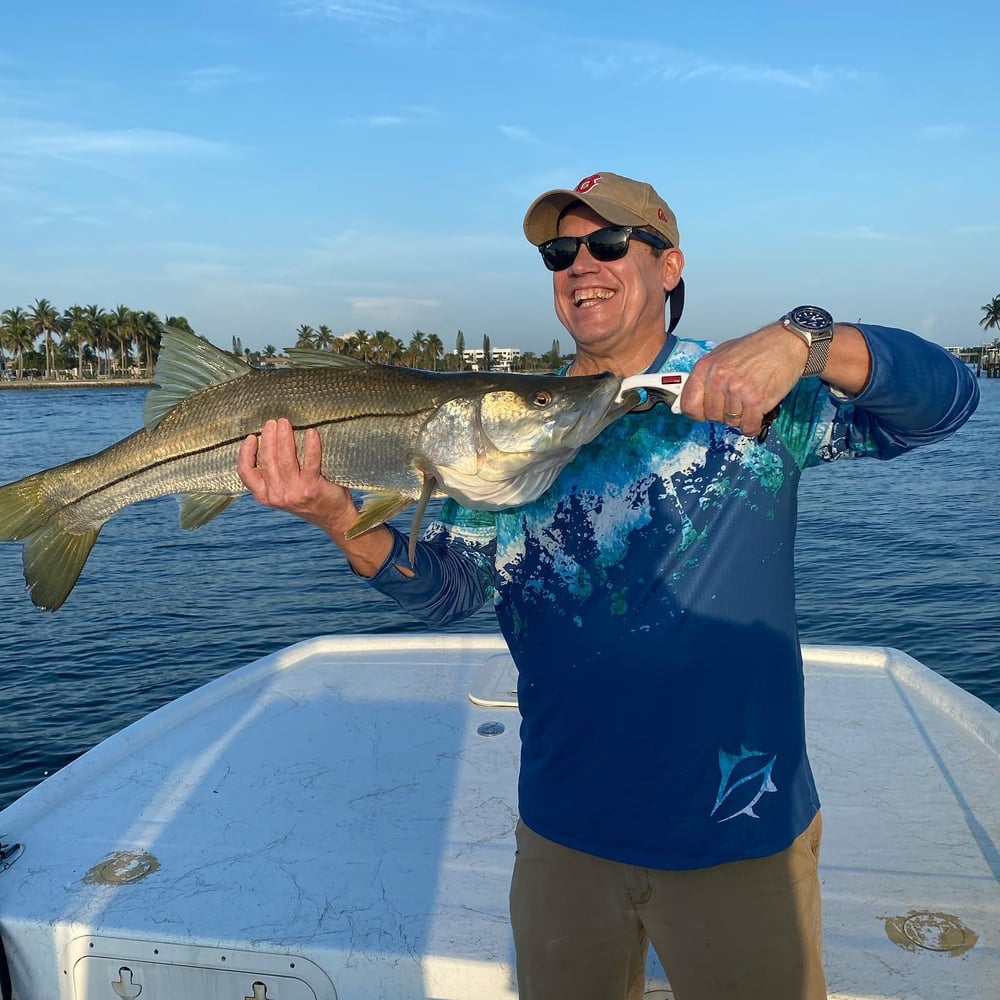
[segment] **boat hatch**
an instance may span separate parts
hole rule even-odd
[[[500,708],[518,708],[516,667],[509,653],[504,652],[487,657],[475,673],[469,688],[469,699],[475,704],[483,707]]]
[[[74,939],[67,947],[65,969],[70,970],[73,1000],[91,1000],[96,997],[119,997],[125,1000],[136,1000],[140,997],[230,997],[248,1000],[337,1000],[336,990],[322,969],[310,961],[299,956],[260,951],[254,952],[89,935]]]

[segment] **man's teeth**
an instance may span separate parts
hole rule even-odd
[[[611,298],[615,293],[608,289],[589,289],[574,291],[574,305],[578,307],[588,305],[597,301]]]

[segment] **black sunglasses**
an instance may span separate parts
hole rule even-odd
[[[562,236],[543,242],[538,248],[546,268],[555,272],[567,269],[575,261],[581,244],[586,244],[592,257],[602,263],[620,259],[626,255],[632,236],[659,250],[670,248],[672,244],[663,237],[631,226],[608,226],[582,237]]]

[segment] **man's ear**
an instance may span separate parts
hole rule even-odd
[[[677,285],[681,278],[685,262],[683,252],[678,248],[668,248],[663,253],[660,259],[663,278],[663,286],[666,292],[672,291]]]

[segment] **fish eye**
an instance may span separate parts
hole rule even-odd
[[[552,391],[541,389],[535,392],[530,399],[533,405],[539,408],[544,408],[548,406],[552,403],[553,397]]]

